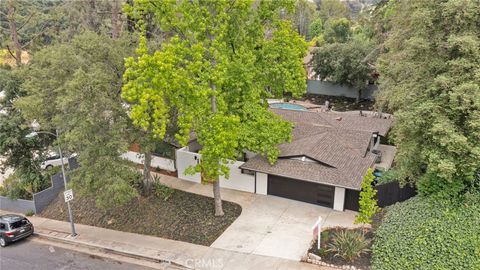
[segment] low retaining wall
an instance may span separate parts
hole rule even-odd
[[[13,200],[7,197],[1,196],[0,197],[0,209],[2,210],[15,212],[20,213],[25,213],[31,211],[35,212],[36,214],[35,204],[33,200],[25,200],[21,199]]]
[[[52,186],[44,190],[34,194],[32,200],[27,200],[19,199],[13,200],[7,197],[0,196],[0,209],[20,213],[25,213],[29,211],[33,211],[35,213],[40,213],[43,209],[49,205],[51,201],[55,199],[58,195],[58,193],[64,189],[63,178],[61,172],[56,174],[51,177]]]
[[[51,177],[51,187],[37,193],[33,194],[33,200],[27,200],[19,199],[13,200],[7,197],[0,196],[0,209],[19,213],[25,213],[29,211],[33,211],[35,213],[39,213],[51,203],[58,195],[58,193],[64,190],[64,185],[61,171]],[[73,170],[79,167],[77,160],[74,158],[70,158],[68,161],[70,170]],[[67,179],[68,182],[68,176]]]
[[[62,174],[60,173],[56,173],[58,174],[53,175],[51,179],[52,181],[52,186],[49,188],[34,194],[33,196],[33,200],[35,207],[35,213],[39,213],[50,204],[50,202],[54,200],[58,195],[58,193],[64,190],[64,186]]]

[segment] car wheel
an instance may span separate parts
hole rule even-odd
[[[54,167],[51,165],[47,165],[45,169],[48,170],[50,170]]]
[[[3,240],[5,239],[0,237],[0,245],[1,247],[5,247],[7,244],[5,240]]]

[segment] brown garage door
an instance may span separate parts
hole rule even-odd
[[[310,182],[304,181],[273,175],[268,175],[268,194],[287,198],[310,203],[324,206],[329,207],[333,207],[334,197],[334,187]]]

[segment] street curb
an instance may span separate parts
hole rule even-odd
[[[105,253],[123,256],[135,259],[142,260],[162,264],[166,264],[181,268],[182,269],[195,269],[188,266],[175,262],[143,255],[141,254],[130,252],[118,250],[90,243],[87,243],[66,238],[54,236],[42,233],[34,232],[32,235],[41,239],[51,240],[52,241],[66,244],[75,245],[87,248],[93,248]]]

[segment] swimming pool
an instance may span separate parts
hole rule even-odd
[[[303,106],[298,104],[286,103],[274,103],[270,104],[270,107],[273,108],[287,109],[292,110],[299,110],[306,111],[307,109]]]

